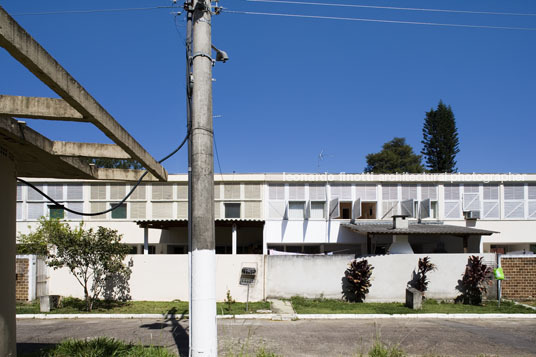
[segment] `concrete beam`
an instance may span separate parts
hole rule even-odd
[[[19,124],[17,120],[9,117],[0,115],[0,146],[12,153],[16,167],[16,172],[19,177],[40,177],[59,178],[82,179],[100,179],[126,181],[137,181],[143,172],[142,170],[104,169],[88,165],[87,161],[77,157],[63,156],[57,155],[54,151],[54,142],[25,125]],[[148,174],[144,180],[147,181],[158,181],[152,174]]]
[[[84,157],[93,158],[103,158],[126,159],[132,158],[119,146],[114,144],[82,143],[72,142],[54,141],[52,150],[54,154],[64,156]]]
[[[0,115],[5,115],[23,118],[54,120],[83,122],[87,122],[89,120],[84,119],[82,115],[74,109],[63,99],[16,96],[0,95]]]
[[[85,118],[96,126],[106,135],[125,150],[131,157],[139,162],[158,178],[163,181],[167,181],[167,171],[148,153],[143,148],[78,82],[36,41],[0,6],[0,46],[4,47],[11,55],[22,64],[44,83],[54,91]]]

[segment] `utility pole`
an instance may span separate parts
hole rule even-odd
[[[187,7],[191,21],[192,54],[188,54],[192,73],[188,75],[187,82],[190,86],[191,104],[190,110],[191,120],[189,152],[189,185],[191,192],[189,224],[191,238],[190,303],[190,356],[217,356],[216,289],[216,267],[214,213],[214,171],[213,148],[212,97],[212,69],[213,61],[211,55],[211,0],[191,0]]]

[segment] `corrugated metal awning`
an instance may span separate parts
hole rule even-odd
[[[392,224],[387,223],[381,224],[352,224],[354,223],[343,224],[342,226],[355,232],[364,234],[385,235],[451,235],[458,236],[481,235],[491,235],[498,232],[474,228],[468,227],[439,224],[433,224],[411,223],[410,221],[408,228],[400,229],[402,228],[394,229]]]
[[[176,227],[187,227],[188,223],[188,219],[165,219],[163,220],[140,220],[134,221],[138,226],[144,228],[149,228],[164,229]],[[227,226],[231,226],[235,224],[239,227],[260,227],[264,226],[265,221],[260,219],[234,218],[220,218],[215,220],[215,227]]]

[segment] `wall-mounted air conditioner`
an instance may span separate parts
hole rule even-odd
[[[465,211],[463,212],[465,220],[466,219],[480,219],[481,217],[481,212],[478,210],[472,210],[470,211]]]

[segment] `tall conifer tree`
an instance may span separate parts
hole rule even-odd
[[[423,148],[421,152],[424,156],[426,165],[429,171],[433,173],[441,173],[446,172],[448,173],[457,172],[456,163],[456,156],[459,151],[459,141],[455,118],[450,105],[448,107],[440,100],[436,110],[432,108],[426,115],[423,127],[423,141],[422,139]]]

